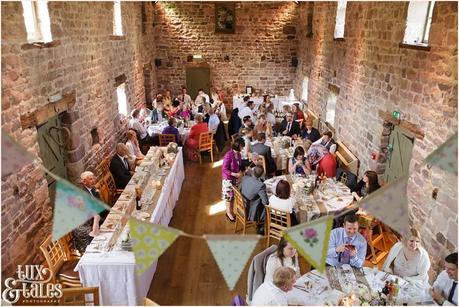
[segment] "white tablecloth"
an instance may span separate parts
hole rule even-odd
[[[279,111],[282,111],[283,106],[286,105],[292,105],[295,103],[300,103],[299,101],[295,100],[291,100],[286,96],[279,96],[274,98],[270,98],[270,99],[273,104],[275,109]],[[233,109],[238,108],[244,106],[243,101],[243,96],[233,96]],[[257,110],[259,108],[257,107],[263,103],[263,97],[251,97],[249,100],[254,102],[255,105]]]
[[[349,273],[344,274],[341,270],[337,275],[342,287],[342,291],[332,288],[325,272],[321,275],[316,269],[305,274],[297,280],[296,285],[301,287],[305,286],[306,281],[313,287],[306,289],[306,291],[295,288],[287,294],[289,304],[308,305],[312,305],[316,306],[328,304],[333,305],[337,305],[339,299],[349,293],[358,291],[356,277],[349,266],[343,266]],[[385,280],[392,281],[398,278],[400,286],[400,290],[396,300],[397,304],[407,303],[410,305],[417,305],[422,303],[426,304],[433,300],[428,293],[428,287],[421,285],[407,282],[402,278],[392,275],[386,277],[386,273],[378,270],[374,271],[370,267],[363,268],[368,285],[373,292],[381,291],[384,286]],[[377,272],[376,276],[373,272]],[[362,284],[361,286],[366,287]]]
[[[123,251],[109,251],[111,252],[94,253],[86,252],[80,260],[76,269],[79,273],[81,281],[84,287],[99,287],[100,301],[100,305],[141,305],[148,292],[156,267],[156,262],[143,274],[139,276],[135,271],[135,258],[133,252]],[[179,197],[184,176],[183,155],[181,147],[169,174],[164,182],[162,190],[155,209],[150,219],[151,222],[164,225],[168,225],[173,214],[173,210],[176,202]],[[103,239],[103,236],[111,236],[111,233],[105,233],[93,240]]]
[[[168,126],[167,120],[163,122],[154,124],[150,124],[147,129],[148,135],[152,136],[156,134],[161,134],[164,128]],[[190,128],[178,127],[180,128],[178,128],[182,144],[186,144],[185,143],[190,131]],[[189,124],[192,125],[192,123]]]

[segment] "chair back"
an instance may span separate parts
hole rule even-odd
[[[104,183],[108,189],[110,195],[109,200],[107,203],[107,204],[111,205],[115,203],[117,199],[116,194],[117,189],[115,181],[111,172],[107,172],[109,173],[105,173],[103,179]]]
[[[268,239],[273,238],[278,240],[282,239],[283,231],[291,226],[291,220],[290,213],[273,208],[269,206],[265,206],[266,210],[266,218],[268,234]]]
[[[109,168],[110,164],[110,158],[108,157],[104,159],[103,159],[101,163],[99,164],[98,169],[98,173],[104,175],[102,174],[107,174],[105,173],[110,172]]]
[[[212,132],[203,132],[205,133],[201,133],[199,137],[199,151],[208,151],[212,150],[213,140],[213,136]]]
[[[44,256],[53,278],[55,277],[58,271],[67,259],[68,254],[67,254],[65,249],[60,241],[61,240],[53,241],[51,235],[46,238],[46,239],[40,246],[41,251]]]
[[[100,181],[95,184],[95,188],[99,190],[99,194],[102,201],[107,204],[111,204],[110,202],[111,200],[110,189],[103,177]]]
[[[175,134],[160,134],[159,137],[159,146],[167,146],[169,143],[173,142],[177,142]]]
[[[239,220],[244,223],[247,219],[247,214],[245,202],[243,197],[241,193],[237,188],[233,186],[232,189],[233,189],[234,197],[234,209],[236,217],[236,219],[240,219]]]
[[[76,306],[99,306],[99,287],[76,287],[74,288],[66,288],[62,290],[63,294],[59,301],[59,305]]]

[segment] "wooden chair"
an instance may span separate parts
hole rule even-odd
[[[59,301],[59,305],[76,306],[99,306],[99,287],[79,287],[77,288],[67,288],[62,290],[63,294]]]
[[[170,143],[173,142],[177,142],[175,134],[159,134],[159,146],[166,146]]]
[[[386,241],[385,234],[383,230],[382,224],[383,223],[368,215],[359,215],[359,223],[360,227],[364,232],[364,236],[366,237],[368,245],[370,249],[370,254],[365,258],[375,265],[379,263],[389,252],[390,247],[388,245]]]
[[[123,191],[123,189],[117,189],[114,179],[110,171],[109,173],[104,174],[103,179],[101,179],[105,182],[103,184],[105,185],[109,192],[109,200],[106,204],[112,205],[115,203]]]
[[[201,156],[202,152],[210,152],[211,160],[212,164],[213,162],[213,135],[210,131],[205,133],[201,133],[199,137],[199,143],[198,147],[200,164],[202,163],[202,158]]]
[[[80,259],[81,257],[81,253],[75,248],[72,233],[70,232],[64,236],[59,240],[61,243],[63,247],[66,254],[69,255],[69,260],[72,259]]]
[[[80,259],[71,259],[68,253],[62,243],[61,240],[53,241],[52,242],[51,235],[41,244],[40,249],[44,256],[46,260],[48,267],[51,271],[52,279],[53,280],[62,284],[69,287],[81,287],[81,285],[78,272],[75,272],[74,269]]]
[[[252,227],[252,226],[256,228],[258,224],[257,221],[252,221],[248,220],[246,206],[246,204],[243,197],[241,193],[237,188],[233,186],[232,188],[234,195],[234,206],[236,222],[235,223],[235,231],[233,232],[237,233],[238,227],[238,222],[242,223],[243,229],[243,234],[246,234],[246,228],[248,227]]]
[[[291,222],[290,213],[286,212],[273,208],[269,206],[265,206],[266,214],[266,226],[267,242],[267,246],[269,247],[271,238],[279,240],[282,238],[283,231],[291,226]]]

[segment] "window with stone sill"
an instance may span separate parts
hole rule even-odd
[[[327,99],[326,110],[326,114],[325,119],[328,124],[334,127],[335,113],[337,98],[337,94],[332,92],[330,92],[328,97]]]
[[[405,32],[403,42],[402,44],[409,45],[424,47],[428,47],[428,42],[431,23],[432,17],[435,1],[410,1],[408,7],[408,11],[407,15]]]
[[[125,90],[125,83],[121,83],[123,84],[118,85],[116,89],[117,96],[118,110],[119,114],[120,114],[125,117],[129,116],[128,115],[128,108]]]
[[[28,43],[48,43],[52,41],[52,37],[50,23],[50,19],[48,10],[47,1],[43,0],[34,1],[28,0],[22,0],[23,13]]]
[[[308,92],[309,80],[308,76],[305,76],[303,80],[302,87],[302,91],[301,100],[306,103],[308,100]]]
[[[334,37],[336,39],[344,39],[345,21],[346,9],[347,5],[347,1],[342,1],[342,0],[337,2],[337,7],[335,24]]]
[[[119,0],[115,0],[117,1],[114,1],[114,6],[113,33],[114,36],[123,36],[122,18],[121,9],[121,3]]]

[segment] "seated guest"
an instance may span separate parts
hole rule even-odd
[[[253,130],[250,128],[242,128],[241,132],[242,138],[244,141],[245,145],[242,151],[241,150],[242,161],[241,170],[244,171],[250,164],[249,157],[249,153],[252,152],[251,145],[253,134]]]
[[[401,242],[398,242],[393,245],[384,263],[382,270],[401,277],[408,281],[417,282],[424,285],[428,285],[428,271],[430,268],[430,261],[429,256],[424,248],[420,246],[421,239],[419,231],[411,227],[410,231],[410,235]]]
[[[257,137],[257,141],[252,145],[252,152],[263,156],[265,160],[266,166],[266,171],[267,175],[269,175],[275,173],[276,169],[276,165],[274,159],[272,158],[271,149],[269,146],[265,145],[266,139],[266,135],[263,133],[258,133]]]
[[[187,156],[191,161],[197,161],[199,158],[198,145],[199,147],[199,138],[202,133],[208,132],[208,127],[207,123],[203,122],[203,117],[201,114],[197,114],[195,117],[196,124],[191,127],[189,135],[186,141],[185,148]]]
[[[172,102],[168,112],[167,111],[167,115],[170,117],[174,117],[179,115],[178,114],[180,111],[180,103],[178,99],[179,98],[174,98]]]
[[[139,119],[141,122],[145,122],[145,120],[150,118],[151,116],[151,110],[148,109],[145,103],[142,103],[141,106],[140,110]]]
[[[358,183],[355,189],[352,193],[352,194],[357,201],[358,201],[380,188],[380,186],[378,180],[378,176],[376,172],[370,170],[365,172],[363,177]]]
[[[190,95],[187,94],[187,90],[186,87],[182,87],[181,91],[183,92],[178,96],[179,101],[185,105],[190,105],[192,103],[192,99],[191,99]]]
[[[242,121],[242,125],[240,129],[239,128],[239,133],[242,134],[242,130],[243,128],[247,128],[254,129],[254,126],[252,120],[250,116],[245,116]]]
[[[313,145],[318,144],[319,144],[325,147],[330,153],[334,154],[336,150],[336,144],[333,138],[332,137],[332,132],[328,131],[327,131],[323,133],[321,138],[313,143]]]
[[[336,177],[337,163],[335,155],[330,153],[328,153],[324,155],[324,156],[319,162],[319,167],[318,165],[317,173],[320,175],[324,175],[328,178],[334,178]]]
[[[458,277],[458,253],[456,252],[451,254],[446,257],[444,265],[445,269],[438,275],[432,287],[429,292],[433,299],[440,305],[458,305],[458,293],[457,289]]]
[[[328,251],[327,255],[326,264],[330,266],[339,266],[343,264],[347,264],[359,268],[363,266],[365,259],[367,247],[367,243],[364,237],[358,232],[359,228],[358,217],[353,214],[347,214],[344,219],[344,223],[343,227],[336,228],[331,231]]]
[[[204,112],[204,106],[206,103],[205,98],[201,96],[197,96],[194,102],[193,111],[196,115],[198,113],[203,114]]]
[[[97,199],[101,200],[99,191],[96,187],[96,179],[95,174],[89,171],[84,171],[80,176],[80,178],[83,190],[87,192]],[[105,210],[99,214],[101,215],[97,219],[101,221],[97,224],[97,227],[94,226],[95,234],[96,236],[98,233],[98,228],[99,224],[102,224],[109,212],[108,210]]]
[[[266,272],[264,282],[272,281],[274,273],[279,267],[288,267],[294,270],[298,279],[301,276],[300,273],[297,250],[282,236],[276,251],[268,257],[266,268]]]
[[[296,281],[296,272],[292,268],[288,267],[279,267],[274,272],[272,281],[264,282],[255,292],[252,299],[251,304],[253,306],[288,306],[287,292],[291,291]]]
[[[293,113],[289,111],[286,115],[286,119],[282,121],[280,130],[281,134],[285,136],[289,136],[295,139],[299,136],[301,135],[301,131],[299,123],[293,120]]]
[[[129,169],[128,158],[129,153],[128,149],[126,145],[122,143],[118,143],[116,147],[116,153],[111,160],[109,169],[113,176],[117,189],[124,189],[131,179],[132,175]]]
[[[329,153],[327,149],[323,146],[319,144],[311,144],[307,152],[307,159],[312,169],[316,169],[320,161],[323,157]]]
[[[152,123],[161,122],[165,119],[166,119],[166,114],[164,111],[163,107],[163,103],[160,101],[158,101],[156,105],[157,106],[153,108],[151,112],[151,121]]]
[[[266,116],[263,114],[259,114],[257,118],[257,122],[255,126],[254,127],[254,132],[255,136],[260,133],[264,133],[267,137],[272,137],[273,135],[272,125],[266,120]]]
[[[216,96],[217,99],[214,99],[214,103],[212,105],[215,111],[215,113],[219,118],[223,122],[228,120],[226,112],[226,107],[223,101],[223,92],[221,89]]]
[[[243,108],[239,111],[239,116],[242,120],[243,119],[247,116],[251,116],[250,117],[253,123],[255,120],[254,111],[255,105],[253,101],[248,101],[245,107],[241,107]]]
[[[195,99],[195,104],[196,102],[197,101],[201,101],[203,103],[210,103],[210,99],[209,95],[205,93],[203,89],[202,88],[198,90],[198,94],[196,98]],[[204,99],[204,101],[201,100]]]
[[[240,109],[236,108],[232,110],[229,122],[228,123],[228,134],[231,136],[239,132],[242,125],[242,122],[238,115],[239,110]]]
[[[163,103],[165,111],[168,112],[170,110],[172,103],[172,96],[170,90],[166,90],[163,96]]]
[[[302,110],[300,108],[299,103],[294,103],[292,106],[292,112],[294,116],[294,120],[304,120],[304,114]]]
[[[305,121],[305,128],[302,133],[302,138],[310,140],[312,143],[317,141],[320,137],[320,133],[319,132],[316,128],[312,127],[313,123],[312,119],[308,118]]]
[[[303,175],[310,174],[311,172],[311,168],[308,162],[305,157],[305,152],[303,148],[304,147],[298,146],[295,149],[294,154],[291,160],[289,172],[292,174]]]
[[[289,182],[285,180],[280,180],[277,184],[275,194],[271,195],[269,199],[269,206],[273,208],[290,214],[292,226],[297,224],[296,216],[294,210],[294,199],[290,196],[291,188]]]
[[[214,113],[214,109],[211,107],[209,107],[207,111],[208,116],[209,114],[208,124],[209,132],[211,132],[215,133],[217,130],[220,120],[216,114]]]
[[[248,219],[251,221],[258,221],[256,220],[265,221],[265,214],[264,205],[268,205],[268,197],[266,191],[266,186],[261,179],[264,172],[263,168],[259,166],[255,166],[253,169],[252,175],[246,175],[242,178],[241,185],[241,192],[244,197],[247,201],[248,213]],[[257,233],[262,234],[263,232],[263,225],[260,225],[259,229],[257,229]]]
[[[180,102],[179,107],[179,112],[177,113],[178,117],[182,118],[186,120],[189,120],[191,117],[191,109],[188,104],[186,104],[182,102]]]
[[[140,140],[139,140],[141,144],[146,144],[150,145],[153,144],[153,139],[148,135],[147,130],[140,122],[139,117],[140,111],[139,109],[135,109],[131,114],[132,118],[130,119],[128,124],[128,128],[137,131],[140,137]]]
[[[232,187],[237,185],[238,181],[242,178],[241,165],[241,155],[240,153],[245,144],[243,139],[239,138],[232,142],[231,149],[224,155],[222,167],[222,197],[225,202],[226,206],[226,216],[230,222],[235,222],[235,219],[233,215],[233,201],[234,197]]]
[[[138,142],[135,130],[129,129],[127,133],[127,140],[126,145],[128,149],[129,158],[127,159],[131,162],[132,160],[133,165],[139,165],[142,159],[143,161],[144,157],[145,156],[141,153]]]
[[[271,125],[273,128],[276,124],[276,118],[274,114],[274,107],[272,103],[270,103],[266,108],[266,119]]]
[[[157,107],[159,103],[163,104],[163,98],[162,94],[159,94],[159,92],[156,96],[156,97],[153,102],[153,107]]]
[[[163,129],[162,134],[171,134],[175,135],[175,141],[180,147],[181,145],[180,135],[178,129],[176,128],[177,124],[177,120],[173,117],[170,117],[168,120],[168,126]]]

